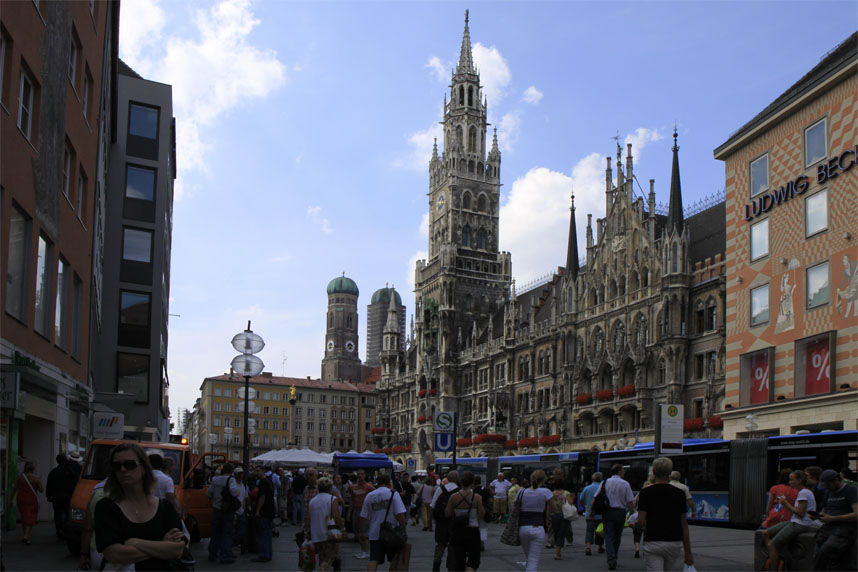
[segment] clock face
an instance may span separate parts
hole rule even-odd
[[[348,352],[353,352],[355,348],[355,344],[351,341],[347,341],[349,342],[346,342],[345,347]]]
[[[332,341],[328,341],[326,347],[328,352],[329,352],[333,351],[334,347],[334,342]]]
[[[445,197],[442,193],[438,199],[437,204],[437,210],[440,212],[444,210],[445,206]]]

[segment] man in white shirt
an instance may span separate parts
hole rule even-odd
[[[175,486],[171,477],[164,473],[165,463],[164,458],[158,454],[150,454],[149,458],[153,474],[157,485],[152,492],[161,500],[169,500],[180,516],[182,513],[175,495]]]
[[[446,474],[448,484],[436,487],[430,504],[430,508],[433,514],[435,529],[435,540],[436,544],[433,561],[433,572],[439,572],[445,549],[448,553],[446,563],[448,571],[457,570],[455,562],[455,556],[452,549],[447,550],[451,540],[451,519],[445,518],[434,518],[436,504],[443,493],[448,502],[450,496],[460,488],[459,483],[459,476],[457,471],[453,470]]]
[[[489,485],[493,492],[493,510],[495,518],[495,522],[501,522],[505,520],[505,516],[508,511],[507,494],[511,486],[511,482],[505,479],[504,473],[499,473],[496,480],[492,481]]]
[[[603,518],[603,524],[608,566],[610,570],[616,570],[618,551],[621,541],[627,510],[632,510],[634,506],[634,496],[628,482],[624,480],[624,467],[620,464],[614,464],[611,468],[611,476],[603,485],[610,508]]]
[[[406,510],[400,495],[394,492],[391,486],[390,476],[386,474],[380,474],[377,479],[378,488],[367,494],[364,500],[360,514],[361,526],[360,530],[366,530],[366,522],[368,521],[368,534],[361,532],[360,537],[364,541],[368,538],[370,546],[370,559],[367,568],[368,572],[374,572],[380,564],[384,563],[386,554],[389,561],[393,560],[397,554],[389,552],[379,540],[381,525],[385,521],[396,527],[406,528]]]
[[[691,518],[696,520],[697,514],[689,488],[685,484],[680,481],[681,475],[680,471],[672,471],[670,474],[670,484],[673,486],[678,488],[684,492],[687,504],[691,510]]]
[[[221,467],[221,475],[214,477],[206,493],[208,497],[212,500],[213,510],[211,528],[211,536],[208,550],[209,554],[209,561],[213,562],[219,559],[221,563],[231,563],[236,560],[232,552],[232,544],[234,528],[235,512],[231,507],[223,507],[223,491],[227,486],[231,497],[239,500],[241,493],[241,487],[233,476],[234,466],[228,462]]]

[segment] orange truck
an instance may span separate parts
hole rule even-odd
[[[174,483],[177,500],[182,509],[182,517],[193,541],[210,536],[212,513],[212,503],[206,494],[209,482],[215,466],[225,462],[227,456],[223,453],[207,453],[203,455],[194,455],[187,445],[164,443],[115,440],[94,440],[86,455],[81,474],[71,499],[69,518],[66,533],[68,549],[75,555],[81,551],[80,540],[86,518],[86,511],[95,485],[107,477],[110,451],[118,444],[131,442],[140,445],[148,455],[158,454],[165,458],[169,457],[174,460],[173,472],[169,475]]]

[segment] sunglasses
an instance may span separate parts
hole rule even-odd
[[[123,468],[127,471],[131,471],[137,468],[141,464],[137,461],[133,460],[127,460],[123,462],[112,462],[111,464],[114,472],[119,472]]]

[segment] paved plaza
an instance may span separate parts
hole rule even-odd
[[[696,568],[701,571],[749,571],[753,569],[753,531],[701,526],[691,526],[691,536]],[[31,547],[21,544],[21,530],[4,531],[2,535],[3,562],[6,570],[41,570],[74,571],[77,566],[77,558],[68,554],[65,545],[54,537],[52,523],[42,522],[34,528]],[[223,565],[207,562],[207,539],[191,546],[197,561],[197,570],[297,570],[297,547],[293,540],[296,526],[280,527],[281,535],[274,542],[274,558],[271,563],[260,564],[251,562],[252,555],[239,556],[233,565]],[[584,555],[583,539],[585,523],[580,519],[573,524],[575,539],[573,545],[564,549],[563,560],[553,560],[553,549],[544,549],[540,562],[540,571],[608,571],[605,554]],[[499,543],[503,525],[490,524],[486,550],[483,554],[480,569],[486,571],[524,571],[524,556],[520,547],[511,547]],[[418,527],[409,527],[409,540],[412,545],[410,570],[416,572],[431,570],[434,547],[434,535]],[[626,529],[620,550],[618,571],[641,571],[645,569],[643,559],[635,559],[631,530]],[[352,556],[359,550],[355,542],[345,542],[340,545],[344,571],[366,571],[366,560],[358,560]],[[379,570],[388,570],[386,563]]]

